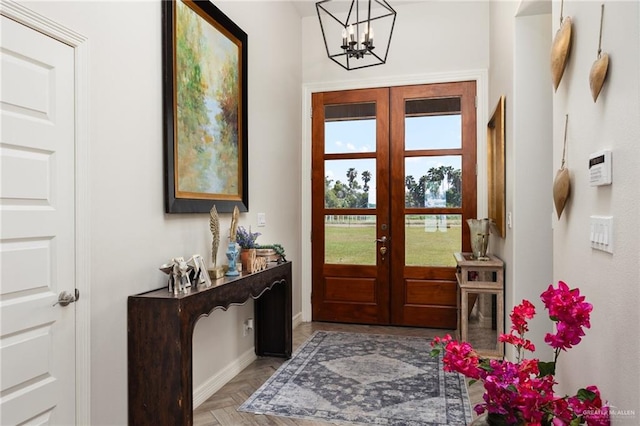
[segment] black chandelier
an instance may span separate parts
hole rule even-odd
[[[379,65],[386,62],[396,17],[396,11],[384,0],[351,0],[350,2],[342,0],[323,0],[316,3],[316,8],[328,57],[345,69],[349,70]],[[374,45],[374,26],[376,30],[377,37]],[[387,34],[386,38],[381,38],[379,34]]]

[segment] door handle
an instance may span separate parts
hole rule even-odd
[[[386,246],[386,244],[389,240],[390,239],[386,236],[382,236],[381,238],[375,240],[375,241],[380,243],[383,245],[379,248],[379,252],[381,256],[381,260],[384,261],[385,256],[388,250]]]
[[[57,306],[55,305],[60,304],[62,306],[66,306],[78,300],[79,298],[79,290],[75,288],[75,294],[69,293],[71,292],[63,291],[61,292],[58,297],[58,301],[51,306]]]

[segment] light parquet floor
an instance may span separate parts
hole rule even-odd
[[[245,369],[202,404],[194,412],[194,426],[205,426],[266,425],[293,425],[310,426],[321,425],[325,426],[332,423],[263,415],[256,415],[237,411],[238,407],[247,399],[277,370],[285,360],[280,358],[260,357]],[[444,335],[448,331],[432,329],[400,327],[374,326],[314,322],[301,324],[293,330],[293,351],[304,342],[317,330],[416,336],[431,338]],[[479,382],[469,387],[470,398],[472,406],[481,401],[483,388]]]

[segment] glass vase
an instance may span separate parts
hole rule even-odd
[[[490,220],[486,218],[484,219],[467,219],[470,231],[470,236],[473,258],[477,260],[490,260],[487,256],[487,252],[489,240],[489,232]]]

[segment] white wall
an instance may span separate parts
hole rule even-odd
[[[303,71],[303,82],[310,83],[337,81],[354,81],[370,78],[455,71],[474,69],[486,69],[488,65],[488,2],[439,2],[426,1],[397,6],[392,4],[397,13],[396,23],[386,64],[358,70],[346,71],[327,57],[317,16],[303,17],[302,31],[303,49],[302,61]],[[376,33],[376,38],[384,35]]]
[[[531,322],[528,337],[536,346],[536,356],[548,360],[552,360],[552,350],[544,341],[544,336],[551,331],[551,324],[544,311],[540,295],[552,281],[552,265],[553,261],[551,216],[554,208],[551,193],[553,172],[552,113],[552,101],[551,74],[548,60],[551,43],[551,13],[529,15],[518,15],[515,19],[514,82],[512,126],[514,138],[508,148],[513,152],[513,163],[510,175],[513,181],[512,189],[513,247],[511,268],[512,278],[513,298],[505,304],[510,308],[526,299],[535,304],[538,314]]]
[[[489,116],[493,113],[500,97],[505,95],[505,201],[507,213],[512,213],[514,209],[514,167],[515,163],[514,138],[514,78],[513,73],[514,63],[515,23],[514,17],[517,11],[518,4],[514,1],[506,2],[490,2],[490,23],[489,27],[490,41],[490,61],[488,106]],[[514,273],[515,269],[513,264],[514,228],[507,227],[504,239],[492,234],[489,243],[489,251],[501,258],[505,264],[505,311],[509,313],[513,306],[514,294]],[[510,324],[508,314],[505,319],[505,329],[509,330]],[[509,356],[510,347],[507,347],[507,356]]]
[[[554,98],[553,110],[554,124],[553,135],[554,167],[558,167],[561,161],[565,114],[569,114],[567,157],[567,165],[571,173],[572,193],[564,213],[554,229],[554,281],[562,280],[572,287],[578,287],[592,305],[591,328],[578,346],[561,355],[558,377],[561,391],[570,392],[585,385],[596,384],[602,391],[603,397],[620,410],[635,410],[635,417],[614,416],[613,424],[637,424],[640,420],[640,356],[639,336],[640,268],[640,228],[638,224],[640,213],[639,169],[640,147],[640,14],[638,2],[605,1],[602,49],[610,55],[610,65],[607,79],[596,103],[592,99],[588,82],[589,71],[597,53],[601,2],[565,2],[564,15],[573,18],[573,44],[568,65]],[[589,241],[589,215],[612,215],[614,222],[614,254],[591,250]],[[613,154],[613,185],[604,187],[590,187],[588,180],[588,154],[605,148],[611,149]],[[553,2],[554,34],[559,21],[560,4]]]
[[[30,8],[86,36],[89,41],[90,154],[91,226],[91,294],[82,296],[91,300],[91,425],[123,425],[127,423],[127,296],[166,285],[164,276],[157,267],[172,257],[200,253],[209,258],[211,237],[208,227],[208,214],[184,215],[165,215],[163,200],[163,163],[161,25],[161,1],[99,2],[69,2],[45,1],[24,3]],[[301,124],[301,69],[298,55],[289,53],[300,51],[300,22],[292,5],[286,2],[215,2],[218,6],[249,34],[249,214],[241,215],[240,224],[257,226],[256,212],[266,212],[267,223],[259,242],[282,242],[294,267],[294,314],[300,310],[299,267],[300,144]],[[230,308],[228,312],[217,311],[198,322],[194,343],[196,387],[253,347],[253,336],[242,337],[241,321],[253,315],[252,302],[244,306]],[[229,214],[221,216],[221,228],[229,228]],[[225,259],[222,246],[217,259]]]
[[[479,102],[477,111],[478,129],[478,158],[486,157],[486,139],[483,124],[486,120],[486,76],[489,63],[489,45],[487,29],[489,25],[489,2],[451,2],[429,1],[393,6],[397,12],[396,26],[386,64],[350,71],[345,70],[327,57],[317,16],[310,16],[302,19],[303,71],[304,90],[302,168],[303,183],[302,190],[302,303],[303,321],[311,320],[310,294],[311,290],[311,252],[309,239],[311,215],[310,204],[311,184],[303,177],[310,176],[311,150],[310,101],[311,93],[316,92],[357,88],[436,83],[444,81],[478,80],[477,91]],[[486,196],[479,195],[479,215],[486,211]],[[479,177],[478,187],[481,194],[486,193],[486,178]],[[480,162],[479,171],[486,171],[485,164]],[[383,35],[376,33],[376,38]]]
[[[561,355],[558,376],[560,393],[574,393],[580,387],[595,384],[618,410],[635,411],[635,416],[613,416],[614,424],[637,424],[640,413],[640,361],[638,357],[639,247],[639,192],[637,188],[640,129],[640,57],[639,11],[637,2],[606,2],[603,47],[611,56],[610,72],[598,102],[594,104],[589,90],[588,74],[597,52],[600,2],[565,2],[564,14],[573,17],[573,47],[565,74],[557,92],[553,94],[549,71],[549,49],[544,49],[558,30],[560,2],[553,2],[553,14],[549,19],[543,2],[522,1],[519,5],[515,2],[491,2],[491,61],[489,99],[494,103],[500,94],[507,95],[507,211],[513,212],[513,228],[507,230],[506,240],[492,239],[491,244],[507,263],[507,311],[524,297],[535,303],[539,314],[531,324],[531,335],[538,349],[535,354],[544,359],[551,349],[540,342],[551,327],[538,296],[548,284],[562,280],[581,291],[594,306],[590,329],[580,345]],[[561,163],[565,113],[569,115],[567,164],[572,176],[572,195],[561,219],[557,221],[551,199],[553,178]],[[611,187],[591,188],[588,182],[587,154],[608,147],[614,151],[614,183]],[[589,215],[614,215],[614,255],[593,251],[589,244]],[[551,280],[548,258],[553,254]],[[548,234],[552,226],[552,245]]]
[[[552,239],[551,216],[553,207],[551,195],[552,177],[552,93],[549,60],[551,15],[549,2],[545,9],[541,1],[531,8],[532,3],[509,1],[505,2],[491,2],[491,23],[490,27],[491,57],[489,96],[491,112],[502,94],[506,99],[506,212],[511,218],[511,226],[507,226],[505,239],[492,235],[490,243],[491,250],[505,261],[505,309],[507,313],[507,330],[510,326],[508,315],[513,307],[525,298],[535,304],[539,314],[531,321],[528,336],[537,347],[536,355],[544,359],[550,358],[551,352],[544,342],[544,335],[551,330],[551,325],[545,317],[539,297],[552,280]],[[513,356],[510,345],[507,349],[507,355]]]

